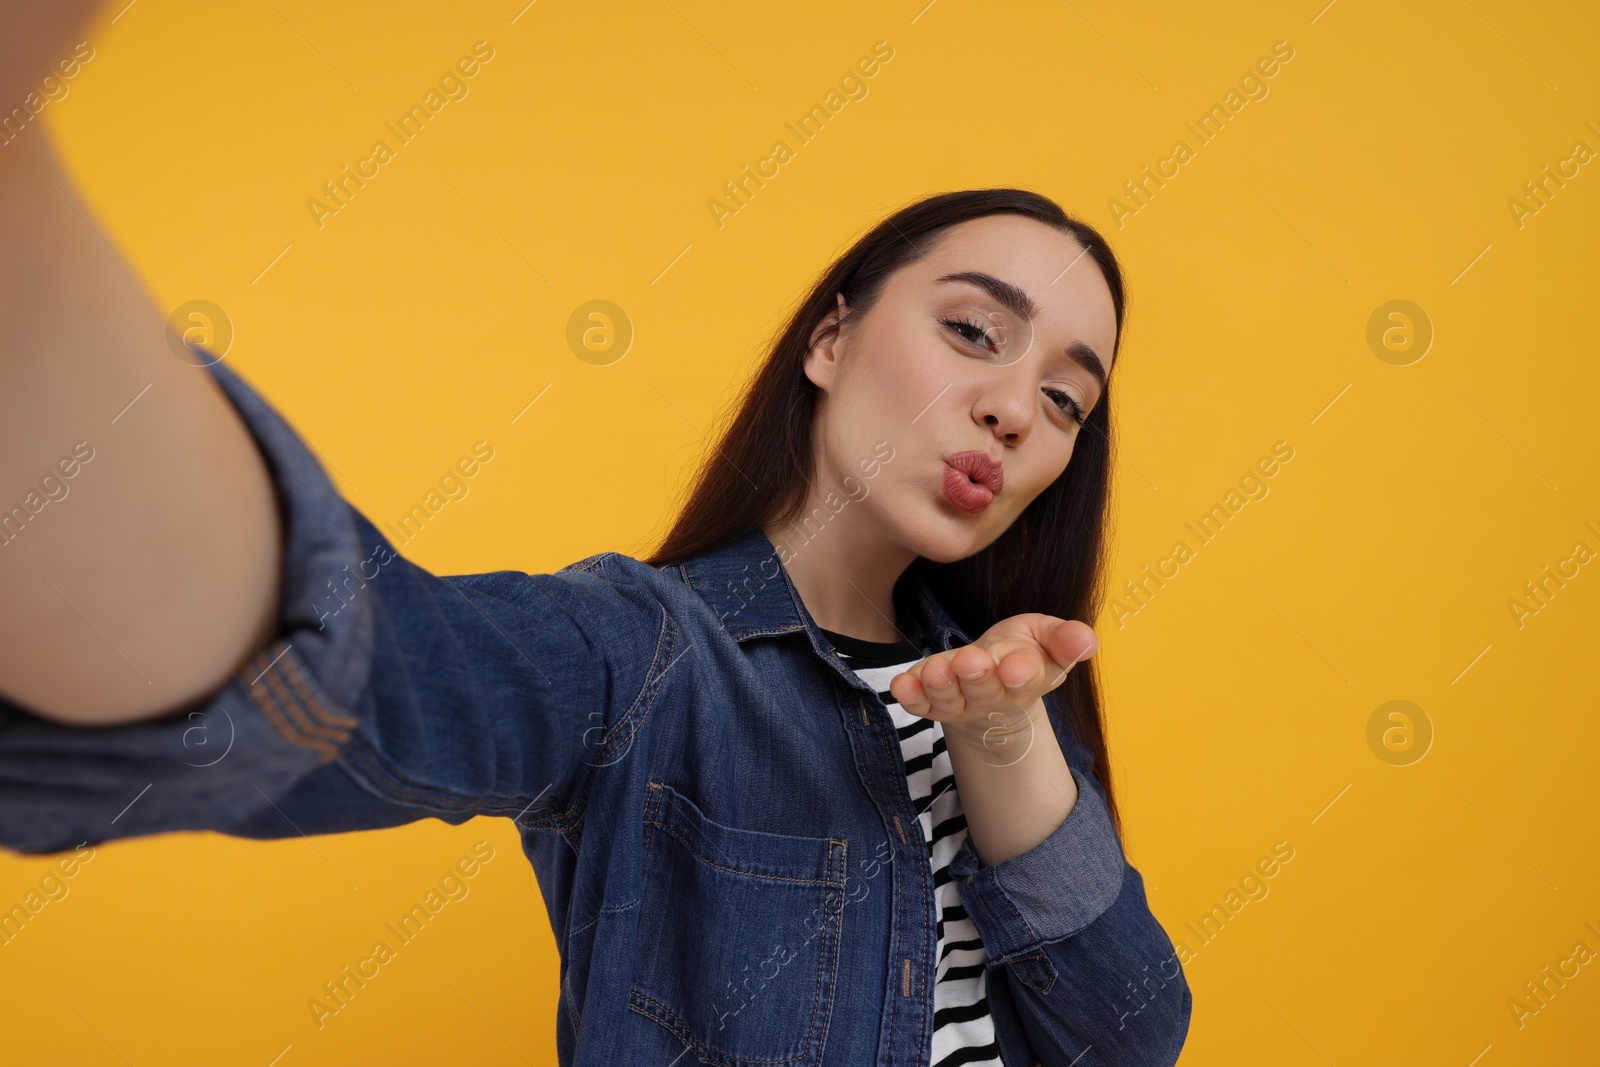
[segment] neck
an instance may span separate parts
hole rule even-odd
[[[916,555],[870,523],[871,513],[847,506],[836,514],[820,503],[801,512],[801,519],[786,526],[763,528],[770,540],[789,557],[783,566],[812,617],[821,628],[870,641],[896,641],[904,637],[910,621],[897,618],[893,595],[895,584]],[[820,528],[815,523],[816,516],[829,516]]]

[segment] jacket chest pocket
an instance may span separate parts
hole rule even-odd
[[[652,780],[645,807],[639,944],[629,1008],[663,1025],[704,1062],[733,1067],[812,1067],[819,1062],[832,1006],[842,927],[847,841],[742,830],[714,822],[680,792]]]

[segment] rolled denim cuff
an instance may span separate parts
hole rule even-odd
[[[284,539],[282,603],[274,637],[201,705],[163,717],[118,725],[88,727],[51,722],[0,698],[0,847],[24,854],[60,852],[81,844],[181,830],[215,830],[266,812],[295,783],[336,758],[359,723],[353,711],[367,685],[376,646],[370,598],[360,598],[336,615],[318,608],[338,580],[363,557],[351,511],[299,435],[249,384],[219,362],[208,368],[248,428],[271,471]]]
[[[1033,956],[1043,965],[1041,946],[1077,933],[1101,916],[1113,903],[1121,891],[1126,864],[1121,845],[1098,789],[1078,767],[1068,764],[1078,789],[1078,799],[1063,823],[1039,844],[1016,856],[982,868],[969,835],[949,864],[963,905],[979,931],[988,959],[1016,965]]]
[[[249,383],[219,361],[209,368],[253,436],[271,471],[282,522],[284,551],[278,636],[292,639],[296,658],[309,670],[334,704],[347,708],[355,705],[367,687],[376,645],[372,606],[359,597],[348,606],[337,592],[373,551],[374,546],[363,544],[351,505],[342,497],[301,435]]]

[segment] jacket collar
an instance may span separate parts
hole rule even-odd
[[[780,561],[780,552],[759,526],[724,545],[668,568],[695,590],[711,608],[729,634],[741,644],[754,637],[797,632],[806,632],[816,653],[831,662],[850,680],[855,676],[837,656],[807,609]],[[931,647],[942,651],[968,643],[970,639],[949,615],[920,576],[907,575],[902,579],[910,583],[908,601]]]

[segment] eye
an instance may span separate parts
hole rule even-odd
[[[1050,397],[1064,413],[1069,413],[1080,427],[1084,424],[1088,416],[1073,397],[1061,390],[1047,389],[1045,394]]]
[[[981,323],[972,321],[966,318],[945,318],[938,321],[955,332],[969,343],[978,344],[989,347],[998,345],[998,338],[992,336]]]

